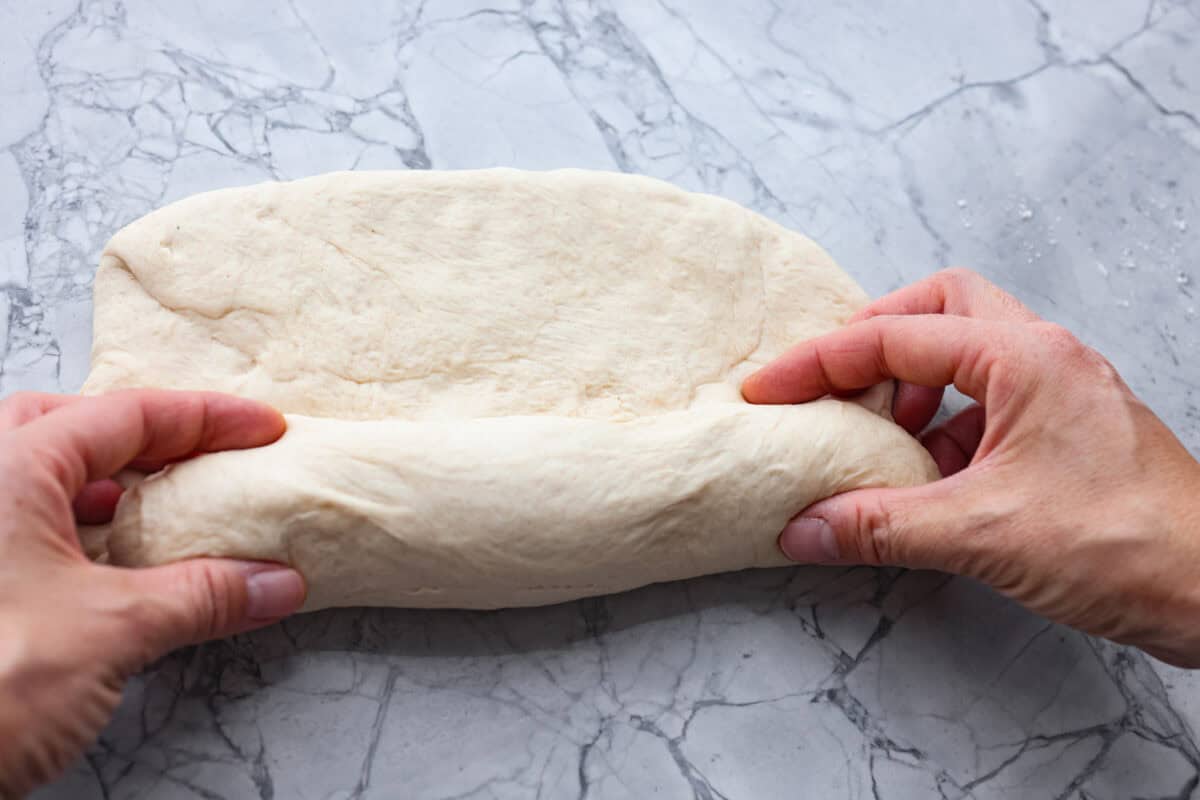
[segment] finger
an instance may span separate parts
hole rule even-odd
[[[80,396],[32,392],[17,392],[0,402],[0,433],[14,429],[55,409],[81,400]]]
[[[1001,321],[1036,321],[1038,317],[1017,299],[976,273],[962,268],[953,268],[941,271],[925,279],[891,293],[869,304],[851,318],[851,323],[883,315],[910,315],[943,314]]]
[[[939,388],[952,383],[962,392],[984,404],[990,380],[998,380],[999,355],[1018,332],[1011,324],[949,316],[895,317],[876,317],[797,345],[771,363],[749,376],[742,385],[743,396],[752,403],[778,404],[807,402],[832,393],[866,387],[891,378],[926,387]]]
[[[151,462],[167,461],[197,453],[262,446],[278,439],[287,426],[280,412],[254,401],[216,393],[155,390],[135,390],[94,397],[55,410],[12,432],[36,459],[50,470],[72,497],[88,482],[109,477],[135,459]]]
[[[791,560],[802,563],[888,565],[961,572],[964,561],[972,557],[970,549],[976,546],[974,538],[957,535],[956,522],[968,517],[955,507],[960,503],[953,491],[953,478],[918,487],[905,489],[865,489],[838,495],[810,506],[787,525],[779,537],[779,547]]]
[[[75,497],[73,504],[76,521],[84,525],[98,525],[111,521],[117,504],[123,491],[122,487],[113,480],[105,479],[88,483]]]
[[[921,439],[922,443],[931,454],[943,476],[950,476],[962,470],[972,462],[985,430],[985,411],[980,405],[974,405],[959,413],[942,425],[926,433]]]
[[[134,623],[138,629],[137,639],[146,642],[150,652],[143,658],[152,660],[178,647],[232,635],[273,623],[297,611],[303,604],[307,591],[303,577],[296,571],[277,563],[201,558],[146,569],[120,570],[125,589],[135,600]]]
[[[926,387],[904,382],[899,382],[893,399],[892,414],[894,420],[912,435],[916,435],[926,427],[938,412],[945,389],[938,387]]]

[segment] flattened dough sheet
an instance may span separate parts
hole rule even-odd
[[[813,242],[734,204],[646,178],[571,170],[543,173],[489,171],[341,173],[202,194],[158,210],[118,232],[104,252],[95,282],[95,340],[86,393],[141,386],[222,390],[272,403],[289,415],[289,432],[276,444],[250,451],[206,455],[169,468],[125,491],[112,525],[88,538],[113,564],[146,565],[201,555],[272,559],[296,565],[310,582],[308,606],[377,605],[484,608],[547,603],[724,570],[783,564],[774,539],[788,518],[818,498],[864,486],[908,486],[937,478],[928,454],[888,418],[886,388],[857,403],[829,399],[797,407],[752,407],[740,399],[739,380],[796,341],[835,329],[866,301],[864,293]]]

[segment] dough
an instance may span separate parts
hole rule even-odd
[[[739,380],[797,340],[832,330],[866,301],[863,292],[812,242],[730,202],[645,178],[570,170],[546,173],[489,171],[343,173],[202,194],[158,210],[117,233],[104,251],[95,282],[95,340],[86,393],[138,386],[216,389],[268,401],[289,414],[289,430],[278,443],[257,450],[206,455],[169,468],[127,490],[97,546],[115,564],[144,565],[201,555],[272,559],[294,564],[310,582],[308,606],[369,605],[483,608],[547,603],[724,570],[783,564],[774,540],[787,519],[818,498],[862,486],[910,486],[938,476],[926,452],[886,417],[887,391],[875,391],[861,404],[829,399],[797,407],[753,407],[740,399]]]

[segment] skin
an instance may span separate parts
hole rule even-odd
[[[745,381],[743,392],[751,403],[799,403],[830,394],[850,394],[885,380],[900,380],[893,410],[896,420],[925,443],[945,478],[915,489],[856,491],[822,501],[803,511],[780,536],[780,547],[795,561],[840,564],[883,564],[936,569],[978,578],[1051,619],[1143,649],[1175,665],[1200,667],[1200,583],[1193,574],[1200,563],[1200,464],[1122,381],[1109,363],[1062,328],[1042,321],[1013,298],[972,273],[953,269],[887,296],[865,309],[844,330],[801,344]],[[0,402],[0,743],[0,797],[17,796],[60,773],[94,739],[113,711],[126,678],[173,648],[268,625],[301,607],[306,589],[298,573],[276,564],[202,559],[143,570],[124,570],[90,562],[81,550],[75,524],[109,520],[121,489],[109,478],[128,465],[148,470],[201,452],[259,446],[278,439],[286,425],[278,412],[256,403],[216,394],[136,391],[91,398],[25,394]],[[979,402],[943,425],[924,432],[950,383]]]
[[[896,420],[924,442],[945,478],[919,488],[860,490],[831,498],[807,508],[781,533],[780,546],[793,560],[810,563],[890,565],[939,570],[976,578],[1050,619],[1141,649],[1173,665],[1200,668],[1200,465],[1167,428],[1131,391],[1108,361],[1061,327],[1041,320],[1017,300],[973,273],[951,269],[873,302],[841,330],[797,346],[744,381],[743,396],[755,403],[800,403],[828,394],[848,394],[891,378],[901,381],[893,409]],[[978,403],[939,427],[921,433],[937,411],[944,386],[952,385]]]
[[[35,394],[17,394],[0,403],[0,743],[0,798],[17,797],[57,775],[91,743],[114,711],[127,678],[174,648],[268,625],[299,608],[306,589],[298,572],[274,564],[203,559],[143,570],[126,570],[91,562],[81,550],[75,521],[98,522],[110,518],[121,488],[109,478],[128,465],[151,469],[201,452],[265,445],[282,435],[286,423],[277,411],[253,402],[210,393],[135,391],[90,398]]]

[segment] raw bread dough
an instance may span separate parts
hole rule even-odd
[[[866,301],[863,292],[812,242],[732,203],[645,178],[570,170],[546,173],[490,171],[342,173],[203,194],[158,210],[117,233],[104,251],[95,282],[95,340],[87,393],[137,386],[216,389],[265,400],[289,414],[289,432],[276,444],[255,450],[207,455],[167,469],[126,491],[98,546],[113,563],[143,566],[202,554],[270,559],[294,564],[310,582],[309,608],[343,605],[490,607],[547,603],[716,571],[782,564],[774,539],[787,518],[822,496],[864,486],[918,484],[938,475],[926,452],[886,417],[887,391],[876,391],[867,407],[833,399],[796,407],[753,407],[739,399],[740,379],[797,340],[833,329]]]

